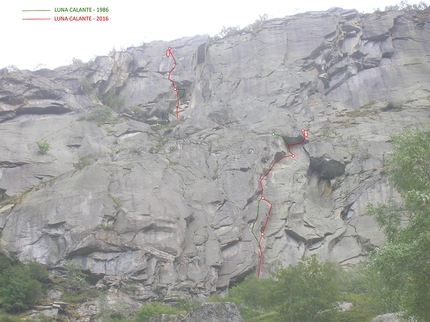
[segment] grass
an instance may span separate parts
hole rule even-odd
[[[107,93],[108,94],[104,97],[103,102],[104,104],[114,109],[121,110],[125,105],[125,99],[123,96],[119,95],[116,95],[112,90]]]
[[[20,317],[14,315],[3,313],[1,313],[0,316],[0,322],[21,322],[21,321]]]
[[[159,124],[151,126],[151,130],[155,132],[160,133],[162,130],[163,132],[163,133],[167,131],[171,131],[173,128],[169,125],[162,125]]]
[[[83,302],[87,300],[93,300],[98,297],[99,297],[101,293],[99,291],[91,289],[87,289],[89,290],[85,290],[78,292],[73,292],[65,291],[62,295],[60,300],[67,303],[79,303]]]
[[[352,124],[355,124],[347,120],[336,120],[331,123],[335,123],[339,124],[344,127],[347,128],[351,127]]]
[[[329,127],[324,127],[321,131],[321,136],[323,139],[327,139],[334,138],[335,136],[333,132],[334,131],[328,128]]]
[[[146,118],[145,117],[145,113],[142,107],[138,106],[139,105],[135,105],[130,107],[129,108],[129,109],[132,113],[138,120]]]
[[[113,196],[109,191],[108,195],[114,202],[117,206],[117,207],[121,207],[121,201],[119,197],[117,197]]]
[[[138,148],[133,148],[129,150],[130,154],[142,155],[142,151]]]
[[[100,229],[107,231],[115,231],[114,225],[112,224],[101,224],[97,226]]]
[[[84,62],[80,59],[74,58],[72,58],[72,65],[77,65],[82,68],[90,68],[95,65],[95,61],[92,59],[91,58],[88,62]]]
[[[20,203],[25,193],[21,193],[13,196],[8,197],[0,202],[0,208],[1,208],[8,205]]]
[[[113,120],[112,114],[113,112],[111,108],[106,106],[100,106],[91,110],[88,116],[81,118],[83,119],[96,122],[98,126],[100,126],[105,123],[110,122],[114,121]]]
[[[350,111],[345,113],[346,116],[354,118],[355,117],[367,117],[377,115],[380,113],[378,112],[380,111],[364,109],[366,110],[356,110]]]
[[[377,103],[375,100],[372,100],[367,103],[361,106],[360,105],[360,109],[368,109],[372,107],[373,105]]]
[[[77,170],[81,170],[86,167],[92,164],[91,159],[87,156],[83,156],[79,157],[79,162],[74,165]]]
[[[82,78],[80,82],[81,87],[84,93],[88,94],[92,94],[94,91],[93,87],[92,86],[87,78]]]
[[[260,316],[244,320],[247,322],[271,322],[275,320],[279,315],[279,313],[273,311],[273,312],[266,313],[261,315]]]
[[[160,137],[156,145],[157,152],[166,144],[166,140],[162,137]]]
[[[392,111],[397,112],[402,110],[402,107],[399,105],[397,105],[392,102],[388,102],[386,106],[384,108],[380,109],[384,112]]]

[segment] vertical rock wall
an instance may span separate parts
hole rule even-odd
[[[255,271],[259,256],[256,242],[251,233],[261,192],[259,181],[277,159],[288,152],[282,138],[272,136],[273,131],[290,139],[299,136],[301,127],[310,131],[305,144],[291,148],[296,158],[287,158],[277,164],[263,182],[266,198],[274,205],[263,241],[263,277],[275,266],[294,264],[304,255],[317,254],[320,259],[333,259],[345,265],[358,263],[371,248],[383,244],[384,237],[371,218],[362,215],[368,202],[384,202],[388,197],[400,198],[387,183],[383,162],[385,154],[391,152],[390,136],[402,128],[427,124],[430,89],[430,28],[428,12],[390,12],[368,15],[336,8],[326,12],[307,13],[268,21],[253,31],[242,31],[219,40],[198,36],[167,42],[154,42],[96,59],[92,62],[36,72],[1,70],[0,85],[0,190],[3,201],[0,208],[1,250],[23,261],[36,260],[58,270],[66,259],[77,259],[98,283],[123,288],[131,282],[138,284],[132,295],[137,300],[205,295],[221,289]],[[174,62],[164,54],[170,44],[178,64],[171,76],[177,87],[186,90],[181,100],[179,120],[174,117],[175,95],[167,76]],[[113,119],[103,119],[99,124],[89,120],[94,110],[102,110],[107,104],[114,107]],[[255,227],[257,234],[262,228],[268,209],[263,203]],[[52,148],[45,154],[40,154],[35,141],[49,141]],[[123,103],[111,101],[123,97]]]

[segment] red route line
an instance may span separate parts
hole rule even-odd
[[[170,45],[166,51],[166,56],[168,57],[172,56],[173,60],[174,60],[174,64],[172,68],[168,74],[168,80],[171,81],[171,82],[173,86],[173,90],[176,94],[177,103],[176,106],[176,117],[178,120],[178,110],[180,102],[180,99],[177,87],[176,88],[175,83],[170,77],[170,76],[172,72],[176,67],[177,66],[175,57],[171,51],[171,47]]]
[[[291,144],[287,144],[287,149],[290,154],[282,157],[273,163],[269,170],[262,176],[259,183],[261,188],[261,195],[260,200],[262,200],[269,204],[269,208],[265,223],[261,231],[259,241],[258,239],[259,256],[258,273],[258,277],[260,277],[262,263],[263,261],[263,251],[261,245],[262,240],[264,236],[267,225],[271,215],[271,211],[273,206],[271,202],[265,198],[264,193],[263,181],[269,174],[273,170],[274,166],[282,160],[290,157],[295,159],[295,154],[292,153],[290,149],[293,146],[300,145],[304,143],[308,136],[308,131],[302,128],[301,130],[303,138],[303,140],[297,143]],[[273,133],[274,136],[280,136]],[[286,143],[288,142],[283,138]]]

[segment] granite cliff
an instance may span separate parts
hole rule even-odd
[[[430,11],[408,12],[392,11],[370,14],[336,8],[324,12],[311,12],[263,22],[251,30],[236,31],[221,39],[199,36],[149,43],[97,58],[92,62],[74,64],[52,70],[25,71],[6,69],[0,70],[0,250],[22,261],[37,261],[59,271],[67,258],[79,261],[90,275],[93,283],[106,289],[108,302],[125,295],[117,291],[132,282],[136,287],[127,296],[135,303],[149,299],[169,299],[204,296],[226,288],[229,284],[255,272],[259,258],[257,243],[251,233],[261,192],[259,181],[275,161],[288,152],[282,138],[272,136],[273,132],[283,135],[288,141],[300,137],[302,127],[310,132],[305,144],[291,148],[296,158],[287,158],[277,164],[263,182],[266,197],[274,205],[262,243],[263,255],[262,277],[278,265],[294,264],[304,255],[316,254],[321,259],[332,259],[347,266],[359,262],[368,250],[383,243],[385,238],[372,219],[362,215],[368,202],[382,202],[391,197],[398,197],[388,184],[383,165],[384,157],[391,149],[390,136],[402,128],[428,124],[430,88]],[[179,120],[175,116],[176,97],[167,76],[174,63],[165,54],[170,45],[178,63],[171,76],[184,95],[179,106]],[[262,229],[268,207],[261,203],[260,217],[255,224],[256,232]],[[50,149],[42,154],[35,142],[49,142]]]

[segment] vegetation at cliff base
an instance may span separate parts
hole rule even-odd
[[[216,295],[212,296],[209,301],[219,301],[234,302],[238,306],[245,321],[250,322],[262,321],[267,322],[281,321],[286,322],[290,321],[367,322],[379,314],[386,313],[385,305],[378,298],[378,293],[376,289],[381,284],[377,282],[377,276],[370,276],[363,265],[347,272],[339,265],[330,261],[322,263],[314,255],[304,259],[296,265],[292,265],[276,270],[270,278],[259,278],[255,275],[249,275],[239,284],[229,289],[227,296],[223,297]],[[342,311],[339,307],[340,302],[348,302],[354,306],[348,311]]]
[[[32,262],[25,264],[18,262],[14,262],[3,254],[0,254],[0,296],[1,310],[11,313],[16,313],[21,312],[30,308],[41,300],[45,287],[44,283],[47,281],[48,273],[47,269],[42,265]]]
[[[158,302],[150,302],[152,303],[144,304],[136,314],[134,320],[134,322],[146,322],[152,317],[162,314],[184,314],[187,312],[181,311],[169,305]]]
[[[387,296],[393,298],[397,308],[405,313],[405,315],[423,321],[430,321],[430,210],[430,126],[425,129],[408,129],[393,137],[394,152],[387,157],[387,171],[391,185],[396,188],[403,198],[403,204],[402,208],[390,200],[386,204],[370,205],[367,210],[368,214],[373,215],[380,226],[384,229],[387,236],[388,242],[372,254],[369,267],[381,277]],[[407,220],[407,224],[402,224],[402,216]]]

